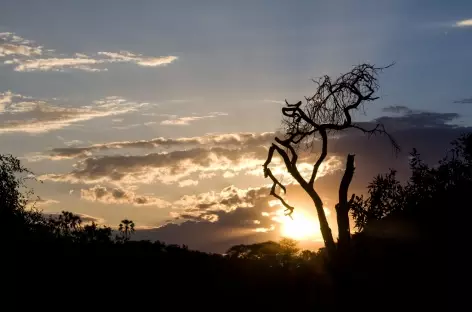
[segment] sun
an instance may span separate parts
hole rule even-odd
[[[282,224],[281,231],[282,236],[297,240],[303,240],[314,239],[319,238],[320,234],[319,227],[317,220],[306,215],[300,212],[295,211],[292,216],[292,218],[288,217],[284,217],[282,220]]]

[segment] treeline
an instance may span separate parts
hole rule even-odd
[[[37,210],[31,208],[31,195],[25,185],[25,181],[34,177],[15,157],[0,154],[0,238],[2,254],[4,282],[11,286],[20,281],[23,287],[44,287],[77,295],[91,294],[110,290],[127,296],[138,294],[143,301],[175,307],[216,307],[246,309],[262,308],[266,310],[292,308],[335,310],[345,306],[355,310],[383,310],[394,306],[417,307],[435,306],[447,298],[448,253],[444,251],[453,237],[455,211],[468,208],[469,193],[472,188],[472,134],[467,134],[455,140],[446,156],[433,166],[425,164],[416,150],[410,154],[411,177],[403,183],[397,180],[395,171],[375,177],[369,186],[367,196],[356,196],[350,208],[358,232],[352,236],[349,252],[343,255],[342,261],[329,259],[323,249],[317,251],[299,250],[295,241],[286,239],[280,241],[233,246],[223,255],[206,253],[190,250],[184,245],[168,245],[162,242],[134,241],[130,239],[134,230],[134,223],[124,219],[116,231],[93,223],[84,224],[78,216],[68,212],[52,217],[47,217]]]

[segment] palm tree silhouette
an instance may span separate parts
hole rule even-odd
[[[133,221],[131,220],[125,219],[121,221],[121,222],[119,225],[120,239],[124,241],[128,241],[130,239],[131,235],[131,234],[135,232],[135,225]]]

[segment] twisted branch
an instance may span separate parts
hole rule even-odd
[[[321,77],[317,80],[313,80],[317,86],[316,93],[310,97],[305,97],[306,103],[298,102],[292,105],[285,100],[286,106],[282,110],[285,133],[284,138],[275,137],[275,141],[269,149],[268,157],[264,165],[264,176],[271,179],[273,183],[270,194],[281,201],[286,210],[287,215],[291,215],[294,209],[275,191],[278,185],[286,194],[286,188],[272,173],[268,167],[272,160],[274,153],[277,152],[282,158],[287,170],[314,201],[316,207],[325,244],[327,248],[332,250],[334,245],[330,229],[323,210],[323,204],[320,197],[313,187],[321,165],[328,155],[328,137],[330,133],[345,130],[350,128],[358,130],[369,136],[381,134],[387,136],[396,152],[400,150],[399,146],[393,138],[387,132],[382,124],[378,124],[372,129],[366,129],[359,125],[352,122],[352,111],[362,108],[365,103],[374,101],[379,98],[374,95],[379,87],[377,81],[377,76],[379,72],[393,65],[391,64],[385,67],[378,67],[368,64],[362,64],[355,67],[349,72],[333,80],[328,76]],[[321,152],[314,165],[308,182],[302,177],[297,168],[298,155],[296,149],[300,147],[300,143],[321,138]],[[343,207],[350,206],[347,202],[347,182],[342,184],[346,194],[343,198]]]

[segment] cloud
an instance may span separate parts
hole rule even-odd
[[[399,154],[395,154],[388,139],[384,136],[376,136],[368,137],[357,131],[349,131],[342,134],[337,138],[330,141],[328,147],[329,155],[338,155],[344,159],[348,153],[356,154],[356,172],[350,190],[356,193],[364,193],[367,185],[375,175],[387,172],[390,167],[397,170],[400,179],[406,179],[409,175],[409,154],[414,147],[421,154],[424,161],[429,164],[435,164],[446,155],[451,147],[450,143],[463,133],[472,132],[472,128],[460,126],[454,124],[455,119],[461,116],[455,113],[413,112],[397,116],[385,116],[377,118],[377,121],[383,122],[386,128],[400,146],[401,150]],[[331,187],[337,189],[342,170],[333,174],[323,177],[319,186],[325,188]],[[372,128],[375,123],[360,123],[367,128]]]
[[[452,103],[463,104],[472,104],[472,98],[464,98],[466,99],[457,100]]]
[[[27,201],[27,208],[29,209],[46,207],[51,205],[60,203],[59,201],[51,199],[47,199],[41,198],[38,197],[38,198],[30,200]]]
[[[188,180],[185,180],[179,181],[179,187],[183,187],[192,186],[198,185],[199,182],[196,180],[186,179]]]
[[[406,107],[399,106],[388,108],[390,112],[397,112],[403,115],[399,116],[383,116],[373,120],[376,122],[382,123],[388,131],[394,131],[409,128],[446,127],[457,127],[453,122],[461,116],[456,113],[444,113],[424,111],[418,111],[412,110]]]
[[[64,128],[76,123],[85,121],[100,117],[113,116],[130,112],[139,109],[144,104],[132,102],[120,97],[108,97],[93,103],[93,105],[76,107],[70,107],[60,106],[57,100],[46,100],[29,97],[7,91],[8,92],[0,93],[0,134],[4,133],[21,132],[33,134],[47,132]]]
[[[44,50],[42,46],[35,45],[33,41],[25,39],[13,33],[0,33],[0,59],[4,59],[3,63],[7,65],[14,65],[14,70],[20,72],[43,71],[57,71],[59,72],[72,69],[90,72],[97,72],[109,70],[102,64],[123,63],[133,63],[140,66],[147,67],[157,67],[167,65],[177,60],[178,56],[165,56],[159,57],[145,56],[127,51],[113,52],[100,52],[88,55],[84,53],[60,54],[51,49]]]
[[[192,116],[180,117],[174,116],[174,118],[170,119],[164,120],[159,124],[163,125],[169,125],[186,126],[195,121],[201,120],[204,119],[213,118],[221,116],[225,116],[229,115],[226,113],[217,112],[213,113],[208,114],[210,115],[200,116]]]
[[[50,157],[56,158],[67,157],[84,157],[74,165],[74,169],[68,173],[56,174],[52,173],[41,176],[42,179],[60,182],[96,184],[101,183],[111,183],[118,186],[151,183],[178,184],[182,186],[194,185],[197,181],[217,175],[230,179],[237,175],[246,175],[263,178],[262,165],[266,159],[269,144],[274,134],[223,134],[189,138],[165,139],[161,138],[148,141],[118,142],[86,147],[67,147],[54,150]],[[450,142],[465,129],[451,123],[458,115],[453,113],[418,112],[410,110],[412,112],[398,116],[383,116],[376,120],[384,123],[387,129],[399,143],[403,151],[396,160],[386,137],[368,138],[358,131],[349,131],[331,138],[328,148],[330,155],[320,168],[319,177],[342,173],[343,161],[348,153],[356,153],[356,162],[373,169],[367,172],[373,175],[379,173],[379,169],[384,173],[388,168],[388,164],[407,165],[407,156],[413,147],[422,148],[427,152],[436,149],[428,143],[427,133],[433,134],[442,145],[437,145],[436,150],[445,150]],[[143,155],[111,155],[93,156],[90,152],[110,148],[139,147],[154,147],[159,145],[176,146],[179,150],[156,152]],[[314,141],[311,149],[300,151],[298,168],[303,177],[308,178],[311,174],[313,164],[320,147],[320,141]],[[279,158],[275,157],[272,164],[272,171],[277,176],[284,177],[284,183],[294,182]],[[361,123],[367,128],[373,127],[375,123]],[[209,144],[207,148],[202,148],[202,144]],[[372,177],[366,174],[367,180]],[[438,155],[437,151],[431,155]]]
[[[141,239],[160,240],[168,243],[185,244],[192,248],[205,251],[223,253],[234,244],[248,244],[270,240],[277,240],[281,238],[281,230],[286,223],[294,220],[284,215],[284,210],[279,204],[271,204],[274,198],[269,196],[269,189],[265,187],[257,188],[240,189],[234,186],[230,186],[218,192],[212,192],[189,196],[182,198],[182,207],[188,207],[172,212],[173,219],[159,227],[136,231],[135,239]],[[321,242],[311,240],[301,241],[301,248],[321,248]],[[288,193],[294,198],[299,197],[302,191],[299,186],[289,186]],[[305,213],[316,214],[312,204],[305,207],[296,207]],[[335,217],[330,214],[328,218]]]
[[[11,56],[9,55],[16,56],[28,56],[41,55],[43,51],[41,46],[34,45],[32,42],[14,34],[15,33],[5,32],[0,34],[0,57]]]
[[[228,212],[234,210],[239,207],[247,208],[253,206],[258,198],[266,197],[269,193],[269,189],[264,187],[241,189],[233,185],[231,185],[218,192],[212,191],[190,195],[185,195],[172,203],[173,208],[181,212],[173,213],[176,220],[184,218],[190,215],[194,217],[198,217],[205,214],[217,211],[223,211]]]
[[[168,202],[153,196],[145,195],[138,195],[133,192],[117,188],[107,189],[109,188],[99,185],[95,185],[94,187],[87,189],[81,189],[81,198],[90,201],[95,201],[107,204],[132,204],[138,206],[155,206],[159,208],[165,208],[169,206]]]
[[[267,202],[268,189],[263,188],[247,189],[238,189],[232,185],[218,192],[211,192],[194,195],[184,196],[181,200],[174,203],[174,207],[183,207],[173,212],[173,219],[163,226],[145,230],[138,230],[135,235],[135,239],[158,239],[170,243],[187,244],[192,248],[196,248],[200,250],[215,252],[223,252],[236,243],[253,242],[264,240],[273,239],[278,235],[274,232],[266,233],[258,232],[257,229],[275,227],[277,223],[270,218],[261,216],[261,211],[277,211],[277,207],[268,207]]]
[[[413,112],[408,107],[404,106],[396,105],[398,106],[389,106],[382,109],[383,112],[401,114],[407,114]]]
[[[119,155],[95,157],[89,157],[80,161],[75,165],[76,169],[67,174],[50,174],[40,177],[43,179],[61,182],[82,183],[101,183],[106,182],[118,184],[152,183],[158,181],[162,183],[170,184],[189,179],[192,174],[224,172],[229,170],[238,171],[254,170],[261,165],[266,156],[267,148],[261,147],[246,149],[231,149],[215,147],[210,149],[196,148],[159,153],[152,153],[145,155],[127,156]]]
[[[224,171],[223,177],[226,178],[231,178],[235,176],[235,173],[231,171],[226,171],[225,173]]]
[[[76,140],[66,141],[64,143],[65,145],[70,146],[75,146],[83,143],[83,141],[75,139]]]
[[[91,72],[106,71],[106,68],[97,68],[96,65],[105,63],[104,60],[95,59],[91,58],[75,57],[61,58],[54,57],[54,58],[22,59],[14,59],[3,62],[6,64],[16,64],[15,71],[23,72],[38,71],[63,71],[67,69],[73,69]]]
[[[457,21],[455,24],[456,27],[471,27],[472,25],[472,19],[467,19],[465,20]]]
[[[54,148],[48,152],[51,158],[55,159],[84,157],[88,157],[94,152],[105,151],[115,149],[123,149],[127,148],[142,149],[151,149],[160,147],[165,148],[176,148],[185,149],[199,146],[212,147],[223,147],[227,148],[246,147],[253,147],[268,146],[276,135],[272,132],[253,133],[247,132],[240,132],[238,133],[208,134],[203,136],[193,137],[171,138],[166,138],[160,137],[149,140],[127,141],[112,142],[92,145],[84,147],[70,147]]]
[[[98,55],[102,55],[108,57],[110,60],[110,62],[129,62],[134,63],[141,66],[150,67],[165,66],[175,61],[179,58],[175,56],[152,57],[148,57],[137,54],[132,53],[128,51],[121,51],[117,53],[115,52],[98,52]]]
[[[138,226],[133,239],[149,239],[154,240],[159,239],[169,243],[189,244],[191,247],[214,252],[219,251],[223,252],[232,245],[233,240],[241,239],[255,242],[260,240],[275,239],[278,235],[274,230],[281,223],[273,218],[279,214],[280,207],[275,205],[271,206],[267,205],[269,189],[265,188],[256,188],[240,189],[231,185],[217,192],[214,191],[192,195],[186,195],[169,204],[172,206],[171,218],[168,222],[159,228],[150,226],[142,227]],[[96,196],[107,203],[115,203],[118,199],[119,203],[127,203],[126,198],[121,192],[114,196],[110,190],[96,185],[91,193],[87,192],[86,197],[93,196],[90,200],[94,200]],[[264,233],[260,229],[274,229]],[[261,211],[267,211],[268,215],[264,217]]]
[[[264,99],[263,102],[269,103],[280,104],[285,104],[285,101],[279,100],[268,99]]]
[[[68,173],[62,174],[52,174],[41,175],[41,179],[59,182],[80,183],[112,183],[116,185],[128,185],[156,183],[173,184],[177,183],[181,186],[193,185],[196,177],[200,179],[209,178],[214,174],[218,174],[226,178],[232,178],[227,172],[230,172],[234,177],[238,174],[245,174],[263,178],[262,164],[266,160],[268,148],[265,146],[247,146],[239,148],[213,147],[209,148],[192,148],[184,150],[176,150],[171,152],[153,153],[142,155],[134,155],[130,156],[120,155],[89,157],[79,161],[74,165],[75,169]],[[298,166],[301,174],[305,177],[311,175],[313,157],[317,155],[310,152],[306,155],[301,154],[301,161]],[[320,168],[319,177],[333,172],[341,166],[341,161],[336,157],[330,157]],[[278,157],[274,157],[272,168],[275,175],[285,174],[285,172]],[[291,178],[287,177],[286,182],[290,184]]]

